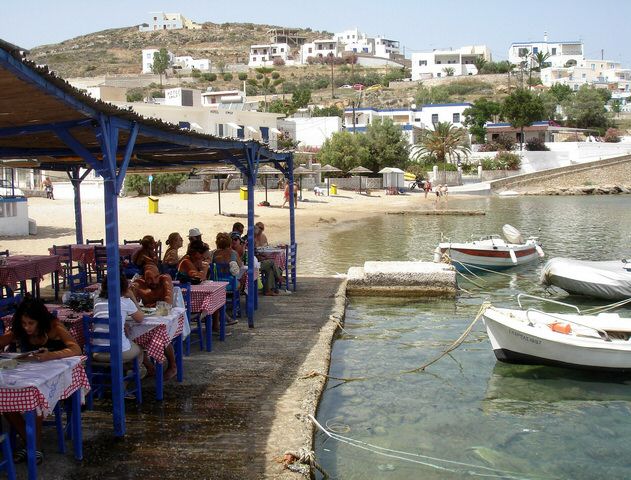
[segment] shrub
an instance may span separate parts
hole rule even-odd
[[[176,191],[176,187],[186,180],[188,178],[188,174],[184,173],[162,173],[153,175],[152,194],[172,193]],[[148,175],[130,174],[125,177],[125,193],[135,192],[139,195],[148,194],[149,188]]]
[[[539,138],[535,138],[528,140],[525,144],[526,150],[531,151],[549,151],[550,149],[546,146],[544,141]]]
[[[216,81],[217,77],[218,76],[214,73],[204,73],[202,76],[203,80],[210,82],[212,82]]]
[[[202,75],[201,71],[197,69],[193,68],[191,71],[191,76],[194,78],[200,78]]]
[[[604,137],[604,141],[606,142],[613,143],[617,143],[621,141],[620,136],[620,131],[614,128],[608,128],[606,132]]]
[[[144,98],[144,94],[142,89],[140,88],[131,88],[133,89],[129,89],[126,93],[126,100],[129,102],[135,102],[142,101]]]
[[[509,170],[518,170],[521,165],[521,158],[518,154],[505,151],[500,151],[502,152],[498,152],[495,158],[495,161],[498,162],[501,168],[505,168]]]
[[[238,78],[240,81],[244,81],[248,79],[248,74],[244,72],[242,72],[238,74]]]
[[[456,95],[463,96],[478,92],[485,92],[492,91],[492,87],[490,83],[483,81],[475,79],[465,79],[455,82],[453,82],[446,86],[448,94],[449,96]]]
[[[285,65],[285,61],[281,58],[277,57],[273,59],[273,65],[276,67],[284,66]]]
[[[256,79],[259,80],[263,79],[264,75],[263,77],[263,74],[259,73],[256,74]]]
[[[151,93],[151,97],[154,98],[164,98],[165,96],[165,95],[164,91],[160,90],[156,90],[158,91],[152,91]]]
[[[233,74],[228,72],[223,74],[223,80],[225,81],[229,81],[233,80]]]
[[[271,73],[271,78],[275,80],[280,78],[280,73],[275,71]]]

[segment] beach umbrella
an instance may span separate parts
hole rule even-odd
[[[361,179],[364,173],[365,174],[373,173],[372,171],[362,166],[359,166],[352,169],[347,172],[358,176],[359,176],[359,193],[361,193]]]
[[[210,167],[200,170],[196,173],[201,176],[204,175],[211,176],[211,178],[220,177],[231,175],[239,175],[242,173],[240,171],[232,167],[222,166],[217,166],[215,167]],[[221,186],[218,181],[218,211],[220,215],[222,214],[221,207]]]
[[[313,174],[313,171],[302,166],[298,166],[300,167],[295,168],[293,172],[294,176],[298,176],[299,178],[300,198],[302,201],[302,181],[301,177],[308,174]]]
[[[277,175],[280,171],[270,165],[265,164],[260,166],[258,170],[258,175],[262,175],[265,179],[264,183],[265,187],[265,202],[269,203],[268,200],[268,177],[271,175]]]
[[[328,174],[336,172],[341,172],[342,170],[338,168],[331,165],[324,165],[321,169],[320,171],[324,173],[328,173]],[[326,176],[327,180],[327,196],[329,196],[330,180],[330,179],[329,175]]]

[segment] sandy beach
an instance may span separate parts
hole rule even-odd
[[[171,232],[178,231],[184,238],[192,226],[201,229],[204,241],[212,245],[217,232],[230,231],[234,222],[239,221],[247,225],[247,202],[240,199],[238,191],[222,192],[221,201],[223,215],[218,215],[218,197],[216,192],[164,195],[159,198],[159,214],[148,214],[148,197],[124,197],[119,199],[119,239],[137,239],[148,233],[164,241]],[[303,201],[299,201],[296,211],[296,236],[302,252],[309,252],[309,245],[315,245],[325,232],[359,219],[389,211],[418,210],[434,210],[434,199],[415,192],[404,195],[385,195],[382,190],[367,196],[356,192],[342,191],[336,196],[315,196],[312,191],[303,191]],[[61,245],[75,242],[74,206],[71,200],[48,200],[44,198],[29,198],[29,217],[37,222],[38,234],[22,237],[0,237],[0,250],[8,249],[13,254],[46,254],[53,244]],[[281,208],[283,197],[282,190],[269,190],[268,199],[272,207],[255,207],[256,221],[263,221],[270,244],[289,243],[289,207]],[[103,201],[96,198],[82,201],[84,239],[99,239],[105,237]],[[256,190],[255,197],[256,205],[265,199],[265,192]],[[442,202],[438,208],[445,209],[448,205]],[[457,202],[461,209],[464,202]]]

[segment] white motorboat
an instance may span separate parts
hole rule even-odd
[[[548,313],[533,309],[508,309],[489,306],[482,315],[495,356],[499,361],[510,363],[547,365],[589,370],[599,370],[619,372],[631,372],[631,318],[622,318],[616,313],[603,313],[596,315],[581,315],[578,309],[576,314],[566,314]]]
[[[621,300],[631,297],[631,264],[625,260],[613,261],[582,261],[568,258],[556,257],[549,260],[544,266],[541,273],[541,282],[545,285],[553,285],[573,294],[582,295],[611,300]]]
[[[444,261],[451,262],[456,268],[461,271],[478,267],[494,270],[499,270],[529,263],[543,257],[544,253],[536,237],[531,237],[524,241],[520,232],[510,225],[504,225],[503,232],[506,241],[497,235],[487,236],[475,241],[457,243],[451,242],[440,242],[434,253],[434,262]]]

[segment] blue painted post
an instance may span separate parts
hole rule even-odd
[[[256,178],[250,161],[250,166],[247,177],[248,185],[248,258],[248,286],[247,309],[248,324],[249,328],[254,328],[254,302],[258,287],[258,282],[254,277],[254,255],[255,251],[254,240],[254,186]]]
[[[77,245],[83,243],[82,219],[81,204],[80,189],[81,179],[79,175],[79,167],[72,167],[71,171],[68,172],[69,177],[73,187],[74,193],[74,204],[75,218],[76,240]]]
[[[110,178],[104,177],[104,190],[107,266],[108,303],[110,340],[111,350],[113,418],[115,436],[123,437],[125,433],[125,417],[124,394],[122,386],[123,380],[122,348],[121,341],[122,331],[120,301],[121,296],[119,279],[120,271],[119,267],[120,259],[119,248],[117,202],[118,198],[118,192],[116,188],[116,178]]]
[[[289,201],[290,209],[290,243],[291,245],[295,244],[295,208],[293,200],[294,177],[293,173],[294,167],[293,158],[293,154],[289,154],[287,160],[288,175],[290,192],[290,203]],[[290,272],[285,272],[288,274]]]

